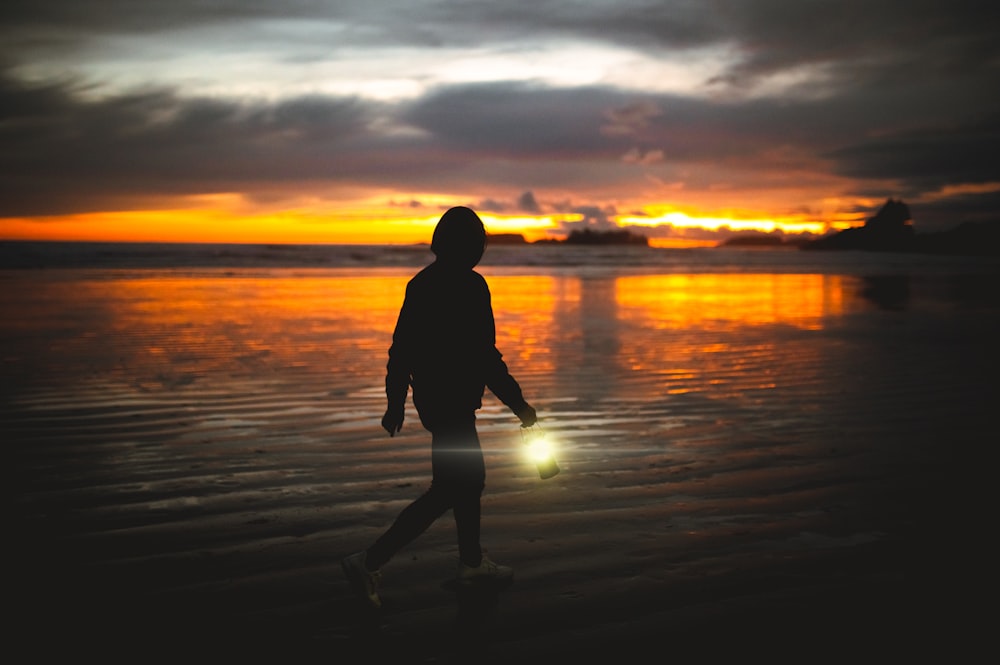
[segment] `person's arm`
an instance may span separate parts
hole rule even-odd
[[[404,420],[406,399],[411,381],[412,359],[411,347],[413,336],[412,323],[411,300],[408,287],[397,321],[393,336],[393,342],[389,350],[385,383],[387,402],[387,408],[381,422],[382,426],[391,436],[400,431]]]
[[[494,357],[489,361],[486,385],[495,396],[518,416],[524,426],[534,425],[537,420],[536,410],[524,399],[520,385],[509,372],[506,364],[502,359],[502,354],[493,346],[490,355]]]

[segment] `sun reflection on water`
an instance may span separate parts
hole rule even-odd
[[[275,271],[251,272],[206,271],[198,274],[146,273],[72,273],[72,279],[47,278],[34,281],[16,307],[21,316],[7,323],[6,335],[20,337],[18,344],[38,347],[39,353],[24,352],[19,362],[43,364],[69,381],[74,376],[114,378],[149,389],[184,386],[204,378],[297,380],[306,375],[324,377],[334,384],[354,383],[362,390],[380,385],[391,335],[411,271]],[[756,373],[759,386],[774,380],[761,371],[779,350],[767,331],[775,326],[814,332],[851,309],[846,277],[802,274],[705,274],[594,276],[543,273],[534,275],[488,274],[497,326],[497,344],[515,375],[543,385],[573,382],[577,391],[598,390],[627,375],[639,391],[654,383],[658,390],[677,392],[723,386],[736,375]],[[6,298],[19,299],[15,288]]]

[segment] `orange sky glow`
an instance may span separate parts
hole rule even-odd
[[[0,218],[0,239],[56,241],[249,243],[290,244],[408,244],[428,242],[439,214],[402,216],[398,210],[362,210],[345,213],[322,213],[306,210],[257,213],[233,212],[222,207],[170,210],[145,210],[74,214],[61,216]],[[849,227],[864,220],[850,220],[828,223],[793,217],[721,217],[651,209],[647,216],[618,217],[618,226],[639,231],[666,224],[679,232],[669,237],[650,237],[650,245],[660,247],[714,246],[719,240],[684,236],[684,232],[692,229],[714,231],[727,227],[733,234],[752,232],[798,234],[803,233],[818,234]],[[503,216],[481,213],[490,234],[521,234],[530,242],[559,236],[561,224],[580,220],[580,215]]]

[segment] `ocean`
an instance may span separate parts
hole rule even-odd
[[[477,419],[488,467],[482,534],[493,558],[516,567],[516,585],[493,604],[471,606],[442,587],[456,553],[453,527],[443,518],[387,567],[380,623],[360,627],[350,591],[340,576],[338,558],[367,545],[429,481],[428,435],[409,406],[403,431],[391,439],[381,429],[386,355],[407,279],[433,257],[426,246],[140,245],[0,242],[0,430],[11,480],[18,631],[43,646],[55,628],[78,646],[215,643],[228,650],[266,640],[319,654],[366,653],[374,629],[386,650],[433,659],[456,627],[477,621],[493,653],[517,657],[552,644],[584,654],[609,635],[624,645],[672,643],[700,652],[720,634],[777,645],[838,643],[849,652],[876,647],[922,653],[921,636],[947,636],[967,604],[939,601],[930,592],[950,594],[978,532],[989,531],[980,451],[995,439],[994,399],[1000,368],[1000,266],[996,259],[774,249],[662,249],[630,247],[492,246],[479,267],[491,288],[499,347],[557,450],[561,473],[544,481],[522,453],[517,419],[487,392]]]
[[[479,267],[484,268],[548,268],[572,271],[603,271],[669,273],[742,273],[885,274],[997,273],[1000,263],[996,257],[943,256],[853,251],[835,252],[802,251],[794,248],[700,248],[678,249],[626,246],[578,246],[558,244],[490,245]],[[358,268],[420,268],[434,258],[427,245],[313,245],[60,242],[0,241],[0,269],[43,268],[150,268],[178,270],[204,268]]]

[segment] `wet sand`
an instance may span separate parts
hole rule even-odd
[[[981,463],[993,424],[1000,308],[993,277],[879,279],[830,275],[591,275],[494,269],[488,272],[498,324],[498,344],[557,446],[562,473],[543,482],[522,454],[516,419],[488,394],[479,419],[488,472],[482,537],[493,558],[515,568],[515,584],[499,593],[461,594],[448,584],[457,558],[452,521],[446,516],[383,570],[383,612],[362,612],[341,575],[339,558],[367,545],[429,481],[428,438],[411,410],[401,435],[391,439],[379,430],[385,352],[408,271],[337,272],[6,271],[1,281],[3,376],[0,411],[14,513],[11,633],[31,654],[146,661],[169,656],[196,662],[281,659],[287,662],[563,662],[653,656],[665,661],[706,662],[732,656],[813,662],[943,655],[953,662],[972,652],[984,616],[974,599],[983,594],[977,556],[988,524]]]

